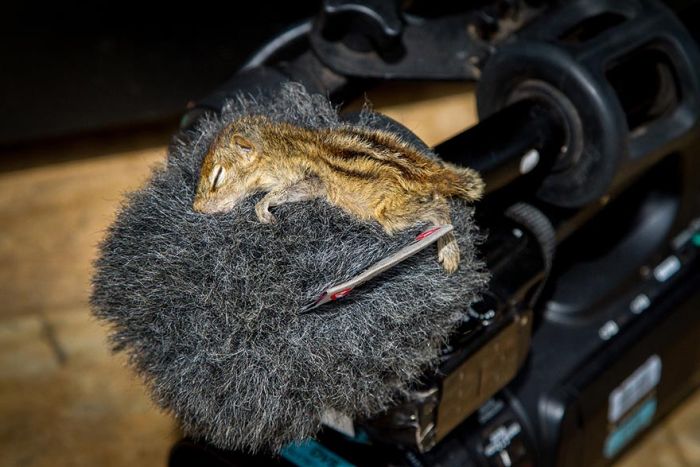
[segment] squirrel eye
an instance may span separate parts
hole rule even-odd
[[[222,166],[217,164],[214,167],[210,174],[209,178],[211,183],[211,187],[212,191],[218,189],[223,182],[225,178],[225,170]]]

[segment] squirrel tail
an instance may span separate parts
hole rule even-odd
[[[458,197],[470,201],[476,201],[483,195],[485,184],[478,172],[470,168],[462,167],[447,163],[443,163],[444,169],[440,175],[437,182],[439,192],[445,196],[450,197]]]

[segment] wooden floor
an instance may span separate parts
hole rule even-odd
[[[180,436],[174,421],[154,408],[139,381],[126,368],[123,358],[109,354],[105,340],[106,330],[89,315],[88,300],[92,262],[104,230],[110,223],[123,193],[139,186],[146,179],[151,167],[163,160],[170,130],[139,132],[70,141],[40,148],[7,150],[0,154],[0,466],[164,466],[169,447]],[[452,84],[430,89],[409,86],[370,96],[377,107],[406,124],[429,143],[436,143],[474,122],[474,102],[470,89]],[[619,466],[700,466],[700,396],[694,396],[622,460]],[[407,102],[418,99],[418,106]]]

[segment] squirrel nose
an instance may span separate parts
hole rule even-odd
[[[193,203],[192,207],[195,212],[203,212],[204,204],[202,200],[200,199],[195,199]]]

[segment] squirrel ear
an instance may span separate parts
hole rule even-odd
[[[235,134],[233,137],[233,142],[241,152],[246,153],[250,153],[254,149],[254,145],[251,141],[240,134]]]

